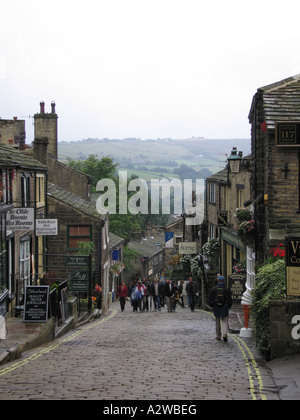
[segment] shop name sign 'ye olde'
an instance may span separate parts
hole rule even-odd
[[[300,296],[300,237],[288,237],[286,240],[286,271],[287,293],[288,296]]]
[[[22,230],[34,230],[34,208],[14,208],[10,210],[9,209],[7,216],[7,230],[15,231]]]

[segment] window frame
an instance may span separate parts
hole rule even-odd
[[[79,249],[78,245],[77,247],[70,247],[70,239],[73,239],[78,238],[78,242],[82,241],[85,242],[92,242],[92,225],[68,225],[67,228],[67,249],[70,250],[77,250]],[[70,235],[70,230],[73,228],[89,228],[90,234],[88,235]],[[87,238],[90,240],[85,240],[83,239]]]

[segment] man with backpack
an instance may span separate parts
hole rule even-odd
[[[222,333],[223,339],[226,343],[228,339],[227,336],[229,329],[228,316],[229,318],[229,310],[232,305],[232,301],[231,294],[228,288],[225,287],[225,279],[223,276],[219,276],[217,285],[213,287],[210,298],[210,306],[213,308],[216,321],[216,340],[221,340],[221,331]],[[221,329],[221,319],[222,321],[222,332]]]

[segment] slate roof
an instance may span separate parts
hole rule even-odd
[[[112,249],[116,247],[120,246],[124,243],[124,239],[119,237],[116,235],[110,232],[109,233],[109,238],[110,242],[109,245],[110,249]]]
[[[136,251],[136,252],[144,257],[152,258],[152,257],[161,252],[164,251],[165,239],[165,235],[163,234],[156,234],[156,235],[152,237],[148,236],[145,238],[140,239],[142,240],[131,240],[127,245],[129,249]],[[158,248],[156,243],[160,243],[160,247]]]
[[[48,195],[70,207],[88,216],[99,219],[105,220],[108,215],[100,215],[97,211],[95,203],[90,202],[68,191],[61,188],[54,184],[48,182],[48,192],[47,190]]]
[[[228,182],[228,171],[227,167],[209,177],[207,177],[207,181],[212,182],[227,184]]]
[[[275,83],[259,88],[254,96],[249,116],[249,120],[251,121],[255,107],[256,100],[262,97],[263,103],[263,107],[265,116],[265,120],[267,124],[267,129],[271,130],[275,130],[275,122],[284,121],[300,121],[300,74]]]
[[[0,144],[0,166],[13,168],[20,169],[38,170],[47,171],[48,167],[24,152],[19,150],[12,146]]]

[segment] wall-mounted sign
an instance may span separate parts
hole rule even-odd
[[[188,254],[197,254],[197,246],[196,242],[182,242],[180,243],[179,244],[179,254],[183,254],[181,255]]]
[[[300,147],[300,122],[277,122],[275,125],[275,129],[276,145],[280,147]]]
[[[23,231],[34,230],[34,208],[14,208],[10,210],[9,210],[7,214],[7,219],[6,226],[7,230],[12,231]]]
[[[300,296],[300,236],[296,237],[288,237],[286,240],[286,280],[287,296]]]
[[[73,292],[88,292],[90,284],[90,272],[89,268],[90,262],[90,256],[66,256],[66,266],[71,268],[70,275],[70,287]]]
[[[58,235],[58,220],[56,219],[36,219],[36,235],[39,236],[53,236]]]

